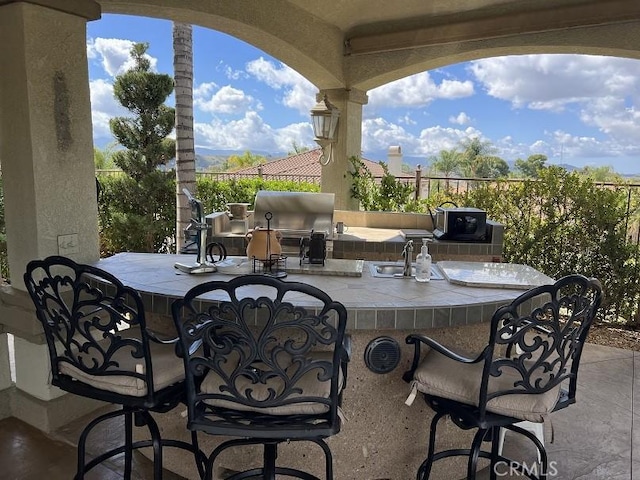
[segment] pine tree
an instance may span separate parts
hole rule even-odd
[[[131,69],[116,77],[114,85],[114,95],[123,106],[134,114],[134,117],[117,117],[110,120],[110,128],[117,140],[126,150],[121,150],[114,155],[114,161],[123,171],[137,181],[156,170],[158,166],[166,164],[175,154],[175,141],[167,138],[174,128],[175,122],[175,110],[163,104],[173,91],[173,80],[170,75],[150,72],[150,60],[144,56],[149,46],[147,43],[137,43],[132,47],[131,54],[135,64]]]
[[[117,77],[114,86],[114,95],[122,105],[132,113],[133,117],[118,117],[110,120],[110,128],[118,142],[124,148],[114,153],[113,160],[127,176],[110,184],[107,200],[108,215],[100,214],[109,221],[102,228],[112,229],[108,237],[121,239],[119,245],[109,245],[110,251],[140,251],[149,252],[168,251],[172,248],[175,229],[175,209],[174,172],[159,169],[175,155],[175,141],[166,137],[172,132],[175,122],[175,110],[163,104],[174,89],[172,76],[152,72],[150,62],[145,55],[149,45],[145,43],[139,43],[132,46],[131,55],[135,63],[132,68]]]

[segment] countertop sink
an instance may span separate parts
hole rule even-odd
[[[404,264],[400,262],[370,262],[369,266],[372,277],[385,278],[403,278]],[[431,279],[438,280],[443,280],[444,278],[436,264],[431,264]],[[415,263],[412,263],[411,270],[411,276],[415,276]]]

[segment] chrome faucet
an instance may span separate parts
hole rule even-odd
[[[408,240],[403,249],[402,253],[404,260],[403,277],[411,277],[412,270],[411,265],[412,267],[413,249],[413,240]]]

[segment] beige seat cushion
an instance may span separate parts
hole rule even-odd
[[[471,405],[478,405],[484,361],[474,364],[467,364],[455,361],[431,349],[427,354],[422,362],[416,370],[414,376],[414,384],[419,391],[427,394],[449,399]],[[495,413],[533,422],[544,422],[544,416],[553,410],[559,398],[560,392],[560,385],[542,394],[511,394],[497,397],[488,401],[487,410]],[[513,388],[514,384],[521,377],[505,368],[499,377],[490,377],[488,393],[506,389]]]
[[[209,399],[204,402],[213,406],[235,410],[256,412],[271,415],[320,415],[327,412],[330,408],[327,404],[316,402],[302,402],[272,407],[254,407],[235,402],[222,399]],[[286,398],[290,401],[302,396],[306,397],[311,396],[321,398],[330,398],[331,380],[321,381],[316,378],[322,370],[318,368],[307,372],[295,385],[303,390],[303,395],[293,393]],[[273,389],[276,397],[281,394],[284,389],[284,382],[278,378],[269,378],[266,383],[253,383],[251,379],[240,375],[236,380],[235,386],[242,395],[248,389],[252,390],[253,398],[257,400],[266,399],[269,393],[268,389]],[[220,387],[226,385],[223,379],[215,371],[209,371],[201,386],[202,393],[227,395],[231,398],[231,394],[225,391],[221,391]],[[315,358],[314,360],[332,362],[332,352],[314,352],[308,356]],[[222,365],[227,374],[231,374],[235,366],[231,361]],[[281,365],[289,375],[293,375],[291,363],[289,366]],[[340,390],[343,383],[342,370],[337,383]]]
[[[139,397],[147,395],[147,386],[143,380],[124,375],[93,375],[83,371],[68,363],[60,362],[60,372],[87,384],[100,389],[125,395]],[[158,391],[164,388],[184,379],[184,367],[183,362],[175,353],[175,345],[167,344],[160,344],[149,341],[153,368],[153,376],[154,390]],[[140,373],[144,373],[144,363],[142,359],[131,357],[131,348],[122,348],[115,353],[113,360],[119,364],[115,369]],[[85,355],[85,364],[90,364],[91,353]]]

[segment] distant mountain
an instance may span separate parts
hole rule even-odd
[[[225,158],[232,155],[240,155],[244,154],[248,150],[235,150],[211,149],[203,147],[195,146],[196,153],[205,156],[224,156]],[[249,150],[252,154],[264,156],[268,158],[280,158],[287,155],[286,153],[278,152],[272,152],[257,150]]]
[[[419,157],[403,156],[403,163],[408,165],[415,169],[416,165],[421,165],[421,168],[424,170],[428,168],[429,162],[425,157]],[[569,164],[563,163],[561,164],[553,164],[561,167],[565,169],[570,172],[577,170],[579,170],[579,168]],[[507,163],[511,171],[515,170],[515,160],[509,160],[505,163]],[[379,161],[378,159],[372,158],[369,156],[368,158],[373,161]],[[386,162],[389,161],[385,158],[381,160]]]
[[[247,151],[221,150],[217,150],[200,147],[196,147],[196,170],[201,171],[220,166],[226,161],[229,156],[236,155],[242,155]],[[267,158],[267,161],[274,160],[286,156],[286,153],[277,153],[255,150],[251,150],[251,153],[255,155],[261,155]]]
[[[552,164],[552,165],[561,167],[570,172],[581,169],[579,168],[569,164],[563,163],[559,164]],[[547,166],[549,165],[548,163]]]
[[[243,155],[246,151],[226,150],[217,150],[200,147],[196,147],[196,170],[203,171],[218,167],[224,163],[230,155]],[[425,157],[403,155],[402,161],[406,169],[414,172],[417,166],[420,165],[424,172],[428,167],[430,161]],[[261,155],[267,158],[267,161],[276,160],[287,156],[288,152],[272,152],[255,150],[251,150],[251,154]],[[386,152],[374,153],[364,155],[367,159],[377,163],[381,161],[388,163],[388,159]],[[561,167],[570,172],[580,170],[580,168],[567,163],[551,164],[547,162],[547,165],[552,165]],[[640,173],[632,174],[619,174],[625,178],[636,178],[640,177]],[[511,160],[507,162],[511,171],[515,170],[515,161]]]
[[[225,162],[228,157],[227,155],[204,155],[196,153],[195,159],[196,165],[196,171],[204,171],[215,168],[221,166]]]

